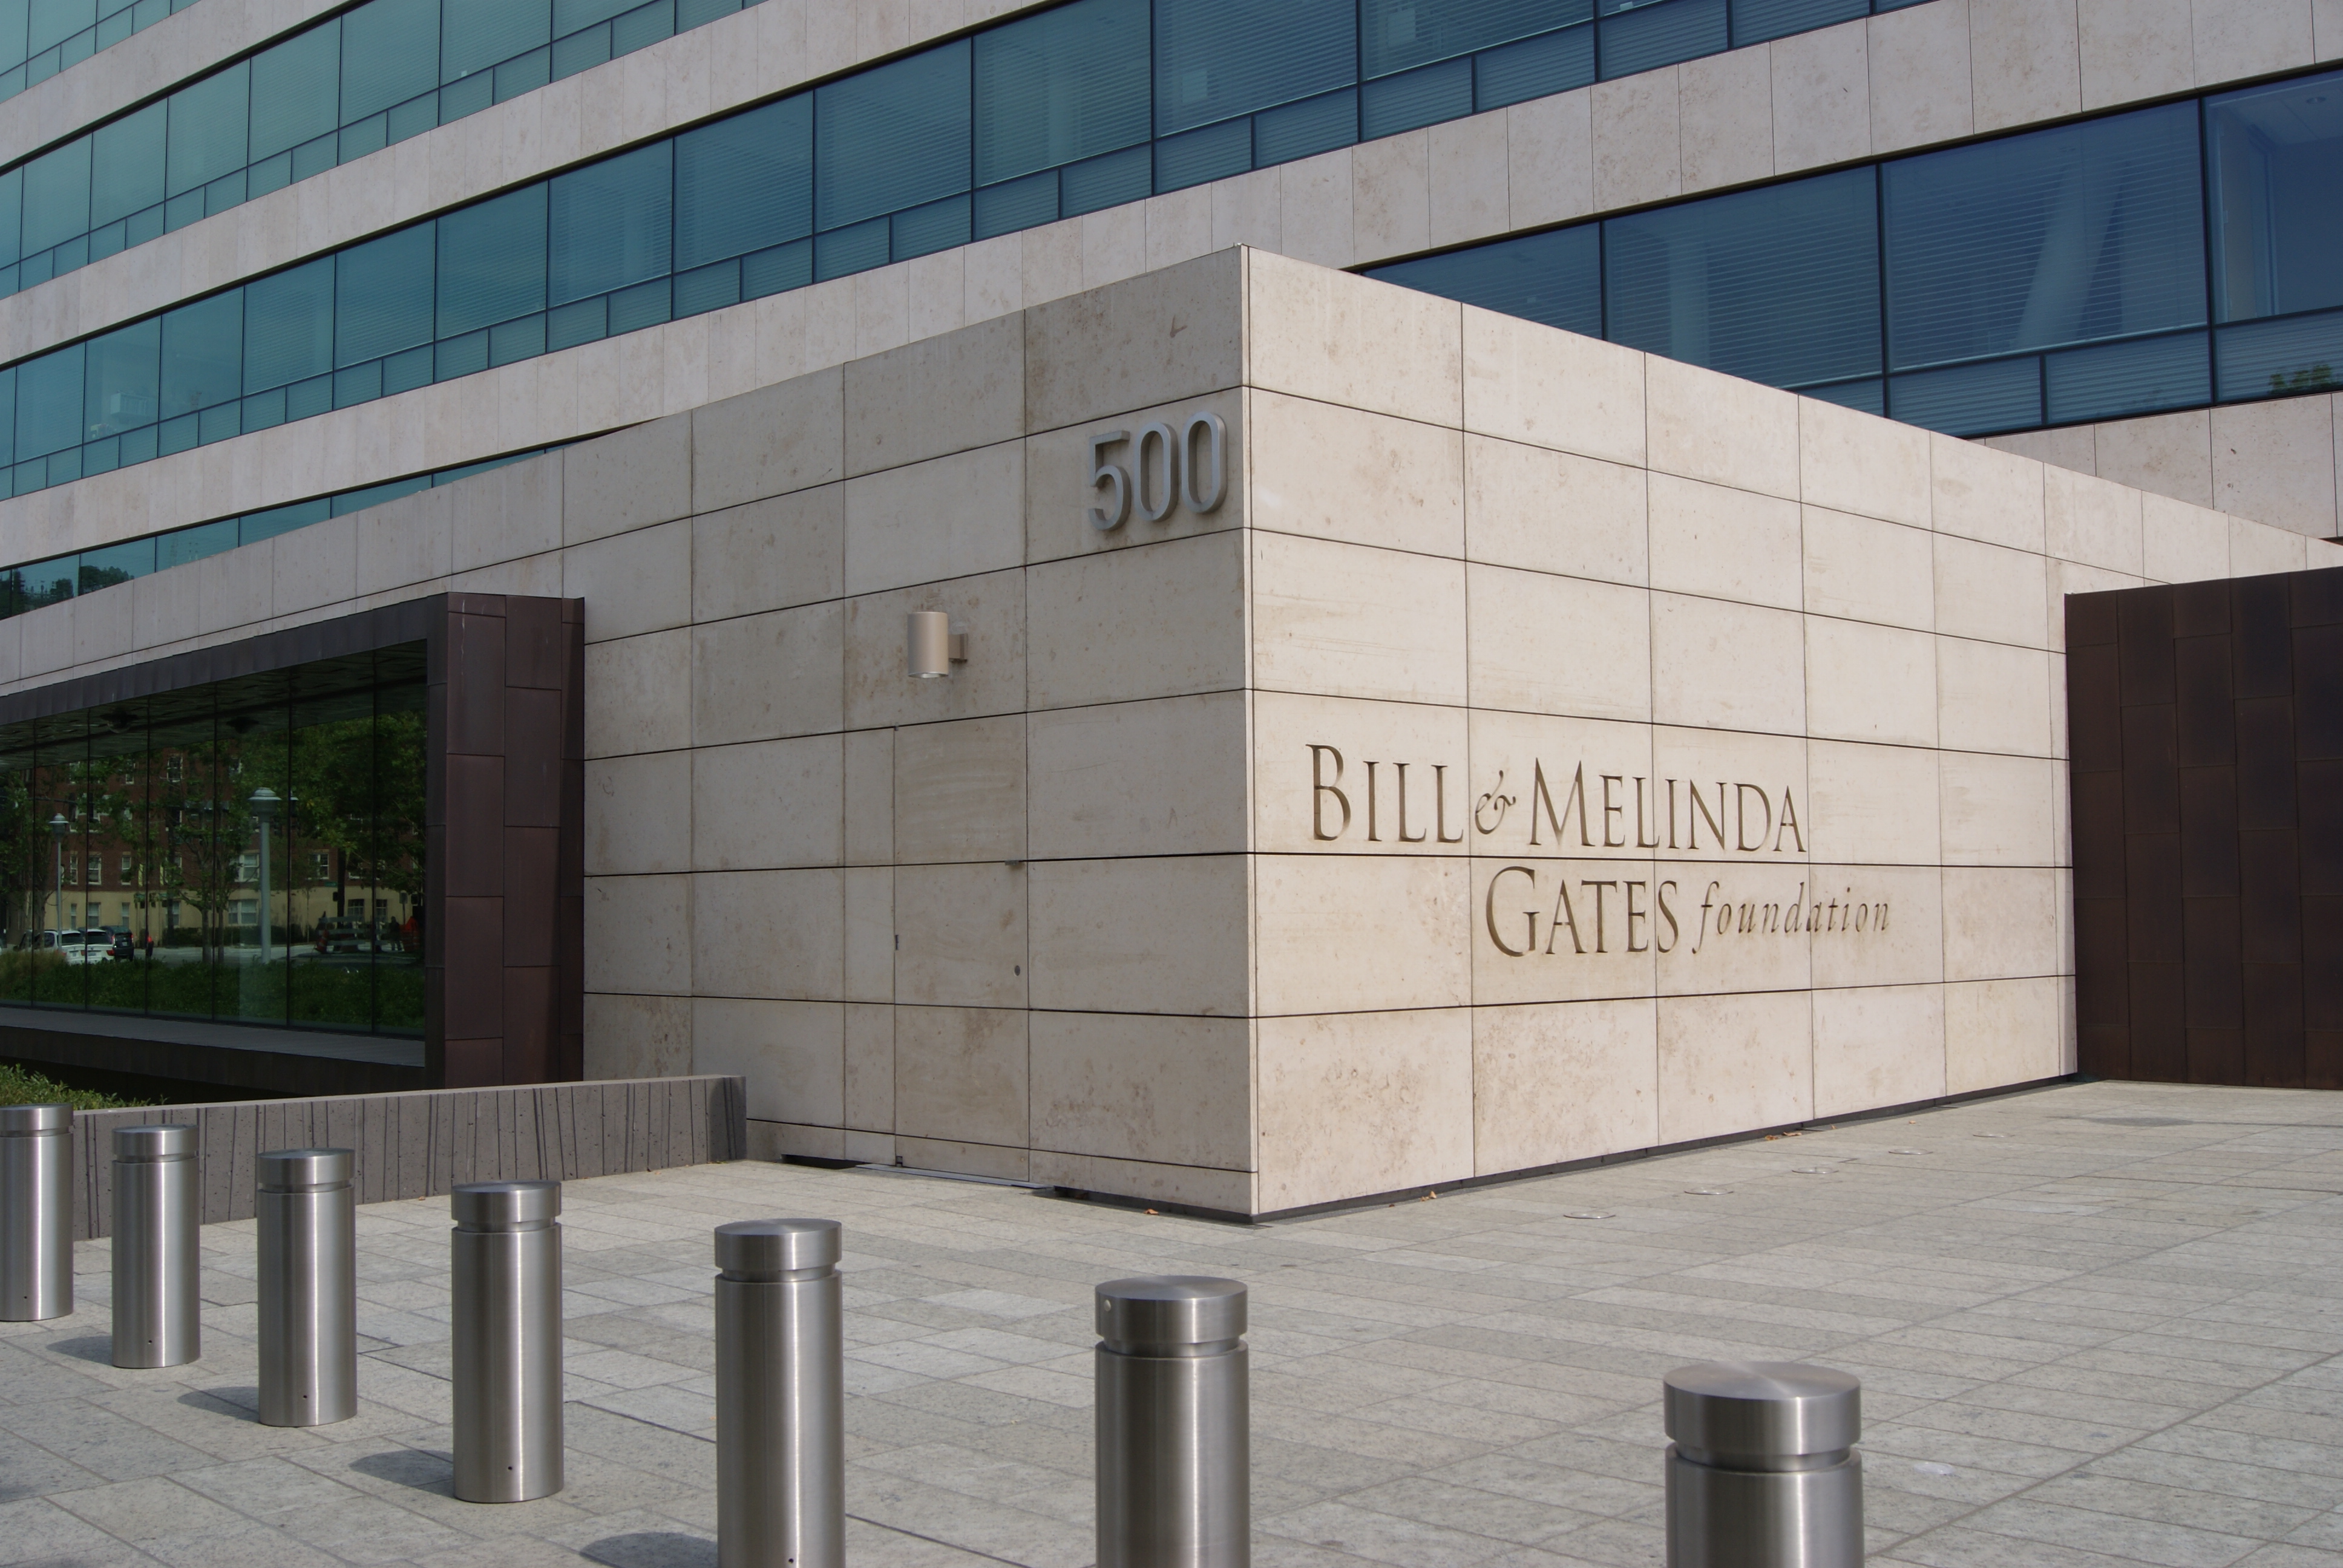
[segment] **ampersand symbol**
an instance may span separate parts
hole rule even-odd
[[[1502,823],[1507,809],[1517,801],[1517,798],[1501,793],[1505,773],[1502,769],[1492,789],[1476,799],[1473,814],[1475,828],[1484,836],[1493,833]],[[1491,820],[1487,815],[1493,808],[1494,819]]]

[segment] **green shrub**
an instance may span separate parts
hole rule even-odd
[[[115,1096],[97,1091],[72,1088],[35,1070],[13,1064],[0,1063],[0,1103],[14,1104],[68,1103],[79,1110],[124,1108],[157,1102]]]

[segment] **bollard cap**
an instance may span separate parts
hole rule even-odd
[[[32,1135],[71,1131],[73,1109],[69,1104],[23,1104],[0,1107],[0,1135]]]
[[[294,1192],[329,1190],[347,1186],[352,1180],[353,1154],[348,1149],[314,1148],[263,1151],[256,1157],[256,1185],[259,1191]]]
[[[198,1128],[189,1124],[156,1124],[116,1128],[112,1136],[115,1161],[136,1162],[193,1158],[198,1151]]]
[[[1114,1280],[1095,1287],[1094,1318],[1100,1338],[1115,1345],[1181,1348],[1226,1342],[1241,1338],[1247,1327],[1247,1290],[1241,1282],[1202,1276],[1153,1276]]]
[[[476,1231],[502,1231],[533,1228],[551,1222],[560,1211],[560,1182],[548,1180],[523,1180],[458,1184],[451,1191],[451,1210],[457,1229]]]
[[[821,1219],[778,1218],[729,1222],[714,1228],[714,1261],[727,1276],[742,1280],[777,1280],[799,1271],[835,1267],[841,1255],[841,1231],[839,1221]]]
[[[1850,1373],[1804,1362],[1706,1362],[1675,1369],[1664,1378],[1665,1433],[1682,1447],[1716,1455],[1769,1459],[1821,1455],[1847,1451],[1860,1434],[1860,1382]]]

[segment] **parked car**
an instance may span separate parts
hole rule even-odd
[[[385,930],[383,923],[348,916],[321,919],[317,928],[314,945],[319,953],[359,953],[395,950],[396,943],[391,932]]]
[[[110,947],[111,958],[117,961],[130,961],[137,957],[137,942],[132,932],[126,928],[112,931]]]
[[[111,933],[100,928],[85,930],[67,930],[53,933],[58,940],[55,945],[68,964],[88,964],[110,961],[114,953]]]

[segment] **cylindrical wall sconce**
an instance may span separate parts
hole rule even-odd
[[[947,612],[930,610],[910,611],[907,618],[907,673],[914,678],[930,679],[949,677],[951,665],[968,661],[968,635],[951,630]]]

